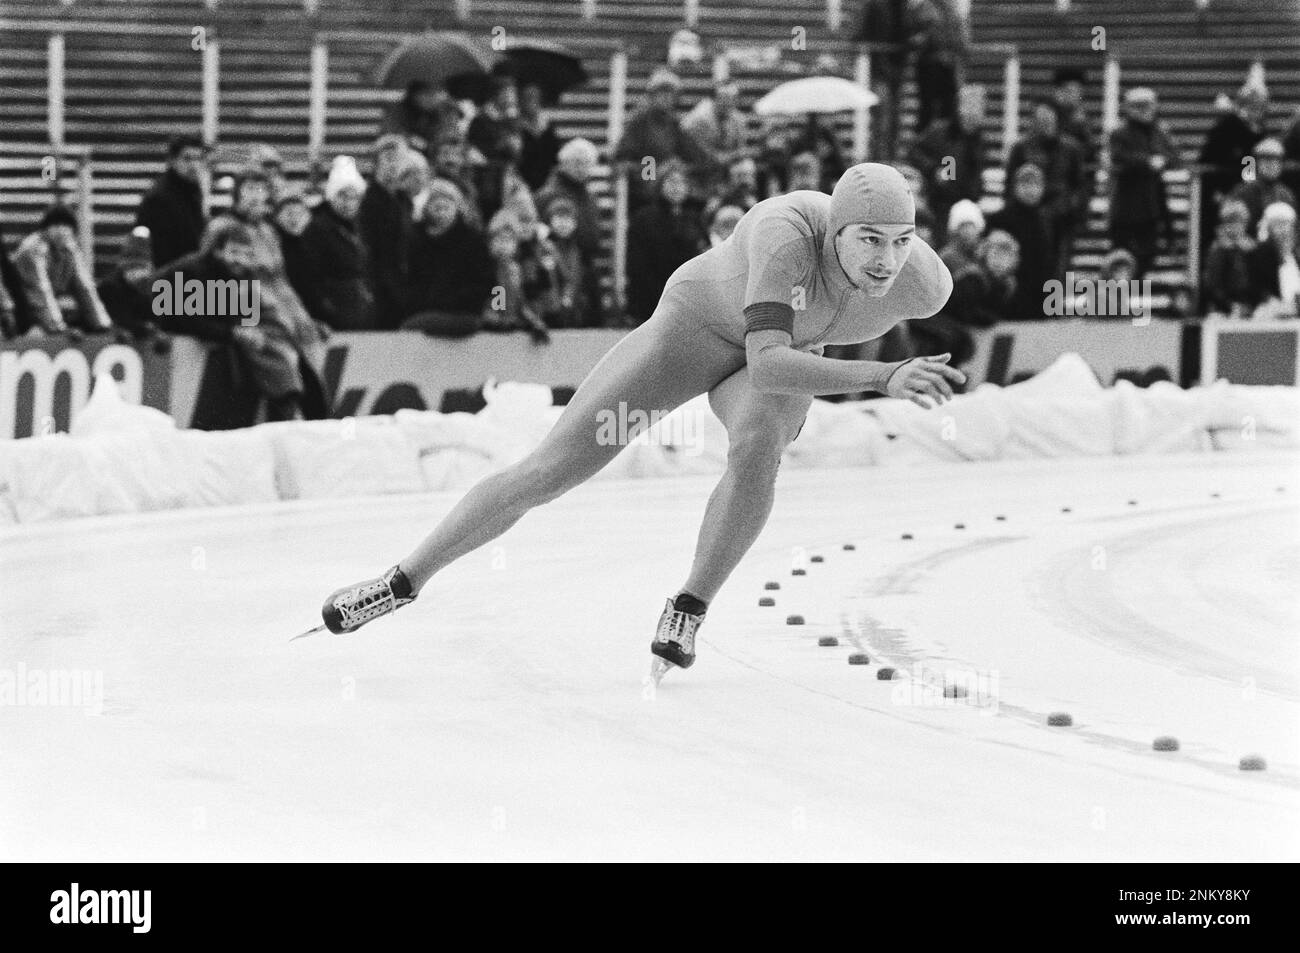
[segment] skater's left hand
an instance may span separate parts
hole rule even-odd
[[[908,399],[926,409],[938,406],[953,398],[952,384],[965,384],[966,376],[960,371],[947,365],[951,357],[949,352],[940,355],[914,358],[905,362],[893,372],[886,385],[888,396]]]

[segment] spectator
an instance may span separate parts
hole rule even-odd
[[[1163,177],[1164,172],[1181,164],[1173,141],[1157,119],[1157,97],[1151,89],[1138,86],[1125,94],[1126,118],[1123,126],[1111,133],[1110,234],[1112,246],[1126,248],[1133,254],[1138,264],[1137,279],[1144,277],[1154,263],[1160,242],[1168,243],[1172,238],[1172,221],[1167,203]]]
[[[142,198],[137,213],[135,225],[147,227],[150,231],[152,264],[157,267],[197,250],[206,224],[201,187],[202,178],[206,170],[208,148],[196,137],[182,136],[171,140],[168,146],[166,169]]]
[[[1202,305],[1207,312],[1243,317],[1249,314],[1259,300],[1259,294],[1252,281],[1251,257],[1256,245],[1248,231],[1249,211],[1243,203],[1228,198],[1219,209],[1215,240],[1209,248],[1202,276]]]
[[[413,205],[411,197],[398,189],[398,182],[408,156],[428,166],[422,156],[409,150],[400,135],[388,134],[379,138],[375,145],[374,169],[365,189],[357,219],[357,227],[367,254],[370,285],[374,292],[376,327],[387,330],[396,328],[401,316],[408,254],[413,232]],[[422,191],[426,182],[409,182],[409,187]]]
[[[759,169],[761,194],[765,199],[797,189],[789,181],[791,171],[790,166],[796,155],[790,148],[789,136],[781,124],[780,117],[768,117],[762,136],[762,144],[757,159]],[[819,159],[817,177],[811,186],[806,178],[798,188],[821,191],[821,173]],[[816,150],[804,150],[816,160],[817,156]]]
[[[536,290],[526,287],[524,271],[519,258],[520,241],[526,228],[511,210],[503,209],[494,216],[489,225],[489,250],[494,264],[496,285],[491,298],[483,313],[482,326],[484,330],[501,332],[526,330],[536,343],[546,343],[550,335],[536,308]]]
[[[0,340],[17,337],[34,325],[30,306],[23,289],[20,275],[10,256],[3,234],[0,234]]]
[[[1042,171],[1035,163],[1027,163],[1020,166],[1015,175],[1011,194],[1001,210],[989,216],[987,222],[989,231],[999,230],[1007,232],[1017,243],[1019,251],[1015,293],[1011,301],[1011,317],[1020,320],[1042,319],[1044,315],[1044,284],[1054,276],[1054,264],[1049,220],[1040,205],[1046,182]]]
[[[1243,179],[1244,162],[1252,153],[1255,147],[1266,136],[1265,119],[1268,105],[1267,92],[1263,87],[1248,82],[1239,89],[1230,108],[1224,110],[1208,132],[1197,160],[1205,168],[1201,173],[1202,191],[1201,247],[1202,254],[1216,235],[1217,215],[1223,200]]]
[[[949,211],[946,231],[948,240],[939,253],[941,259],[954,276],[966,268],[977,266],[981,240],[986,224],[982,211],[976,203],[966,198],[955,203]]]
[[[287,181],[284,170],[284,162],[279,152],[269,144],[263,143],[258,143],[251,146],[248,167],[260,170],[266,175],[270,188],[272,204],[276,202],[286,189]]]
[[[558,195],[542,207],[555,257],[554,269],[556,300],[553,308],[543,316],[549,326],[555,328],[577,328],[594,326],[598,310],[592,304],[599,298],[599,282],[595,270],[588,267],[584,254],[577,240],[577,211],[575,203],[566,196]]]
[[[295,190],[287,189],[274,204],[271,222],[278,240],[288,280],[309,314],[314,318],[325,311],[320,299],[320,287],[317,277],[317,270],[303,238],[312,217],[312,212],[303,196]]]
[[[1057,127],[1061,135],[1071,140],[1078,146],[1083,158],[1085,188],[1090,199],[1093,190],[1098,162],[1098,140],[1088,119],[1083,102],[1083,87],[1086,80],[1086,71],[1070,68],[1062,68],[1055,72],[1053,78],[1052,100],[1057,114]]]
[[[152,300],[146,283],[154,270],[151,258],[151,244],[149,230],[143,226],[136,226],[125,238],[118,260],[113,269],[97,286],[99,296],[114,325],[129,331],[141,339],[147,339],[158,331],[151,306]]]
[[[1279,139],[1267,138],[1257,143],[1253,150],[1255,173],[1253,177],[1239,183],[1229,194],[1229,198],[1245,205],[1250,215],[1247,225],[1248,232],[1255,230],[1266,207],[1275,203],[1285,203],[1296,209],[1296,195],[1279,181],[1283,166],[1284,148]]]
[[[65,334],[71,329],[96,333],[112,331],[113,324],[98,294],[88,265],[77,243],[78,223],[72,211],[62,205],[54,205],[44,213],[37,228],[20,242],[13,255],[13,260],[35,323],[47,334]],[[80,337],[80,333],[72,333],[74,339]]]
[[[1279,202],[1268,206],[1261,217],[1259,225],[1259,243],[1250,254],[1251,279],[1261,302],[1251,316],[1256,319],[1293,318],[1300,316],[1300,266],[1297,262],[1297,247],[1296,210],[1291,204]]]
[[[715,207],[722,205],[736,205],[746,212],[761,199],[758,190],[758,168],[754,160],[746,156],[741,156],[734,159],[727,168],[727,178],[718,199],[713,203]]]
[[[943,312],[961,325],[970,328],[991,327],[998,323],[1019,318],[1023,314],[1018,309],[1018,288],[1017,275],[1020,263],[1020,245],[1012,236],[1004,230],[992,229],[980,243],[975,266],[954,274],[954,290]]]
[[[1030,161],[1044,171],[1045,185],[1042,207],[1047,217],[1052,241],[1051,256],[1053,275],[1062,278],[1071,265],[1074,232],[1086,219],[1090,190],[1086,176],[1083,153],[1074,140],[1059,133],[1056,107],[1053,102],[1045,100],[1034,105],[1032,131],[1011,149],[1006,168],[1006,181],[1013,181],[1015,172],[1023,164]]]
[[[392,132],[404,135],[416,150],[422,152],[431,163],[441,142],[459,137],[463,118],[461,111],[442,86],[415,79],[410,83],[404,96],[393,108],[386,119],[381,132]]]
[[[822,191],[822,177],[820,160],[815,152],[805,150],[791,157],[788,164],[788,174],[786,178],[787,191],[791,192],[799,190]]]
[[[531,193],[519,172],[518,162],[522,152],[523,136],[516,126],[499,128],[500,136],[495,144],[493,154],[487,161],[476,168],[475,184],[479,209],[483,217],[488,219],[504,206],[510,197],[522,189]]]
[[[655,202],[640,209],[630,220],[627,237],[627,310],[630,320],[637,325],[644,323],[653,313],[667,280],[677,268],[707,247],[707,236],[694,209],[687,202],[689,187],[685,169],[678,163],[666,163],[660,167],[659,196]]]
[[[707,183],[710,188],[733,163],[746,155],[745,122],[738,109],[739,87],[733,82],[725,82],[716,87],[713,97],[702,98],[684,117],[681,124],[684,131],[694,138],[706,155],[711,169]]]
[[[1118,303],[1106,289],[1122,286],[1126,288],[1135,277],[1137,264],[1133,255],[1125,248],[1113,249],[1103,258],[1098,275],[1090,279],[1075,279],[1072,285],[1066,287],[1067,293],[1074,292],[1073,311],[1074,315],[1097,317],[1125,317],[1137,314],[1150,314],[1150,302],[1144,299],[1136,303],[1130,296],[1123,311],[1112,313],[1110,309],[1112,302]]]
[[[906,19],[913,21],[909,24],[909,42],[914,47],[916,56],[914,65],[918,98],[917,127],[924,128],[934,121],[952,118],[957,94],[957,72],[965,56],[968,37],[963,14],[959,13],[951,0],[931,0],[925,3],[912,3],[907,11]]]
[[[682,128],[676,112],[680,88],[680,79],[669,70],[660,67],[650,76],[646,103],[628,119],[622,136],[613,151],[615,160],[627,163],[626,173],[629,185],[629,208],[634,210],[657,201],[657,180],[662,176],[658,168],[673,159],[679,160],[689,168],[707,160],[707,155],[693,137]]]
[[[324,343],[328,333],[327,326],[313,319],[289,280],[277,231],[271,221],[270,180],[260,169],[250,169],[235,180],[232,195],[231,216],[247,225],[252,236],[255,275],[261,283],[263,306],[269,299],[275,303],[273,308],[263,310],[262,325],[268,325],[267,311],[278,325],[266,329],[287,346],[292,346],[314,375],[318,377],[323,374],[325,352]]]
[[[1282,181],[1295,195],[1300,196],[1300,107],[1298,107],[1292,119],[1282,134],[1285,155]]]
[[[310,222],[302,237],[306,257],[314,271],[320,311],[312,316],[337,330],[380,330],[376,315],[374,294],[370,282],[371,266],[356,221],[366,187],[353,159],[348,156],[336,156],[324,189],[325,200],[314,211]]]
[[[519,168],[521,176],[530,189],[535,192],[542,188],[557,163],[560,146],[560,141],[543,109],[541,88],[533,83],[525,83],[519,89],[519,111],[518,124],[522,139],[522,146]]]
[[[422,168],[414,163],[404,169],[399,187],[402,192],[415,197],[414,205],[417,216],[422,199],[418,197],[428,185],[431,175],[452,182],[460,192],[463,202],[462,212],[467,223],[476,230],[481,232],[483,227],[483,216],[476,183],[475,171],[477,167],[471,164],[471,155],[479,159],[479,167],[483,164],[480,155],[463,140],[448,140],[441,144],[437,152],[435,164],[431,170],[426,162]],[[419,176],[419,188],[413,191],[408,176]]]
[[[431,335],[458,337],[471,334],[478,330],[481,313],[488,303],[494,283],[494,269],[484,237],[466,222],[463,212],[464,198],[454,184],[445,179],[435,178],[431,182],[417,222],[412,244],[403,329],[422,331]]]
[[[728,239],[734,231],[745,211],[734,205],[722,205],[715,210],[710,218],[708,236],[710,247],[716,247]]]
[[[596,257],[599,251],[600,227],[598,208],[587,184],[594,172],[598,157],[597,147],[586,139],[579,138],[568,141],[560,150],[558,165],[536,197],[539,205],[545,207],[561,196],[572,202],[576,211],[577,226],[575,237],[584,257],[584,267],[594,273]],[[599,301],[592,301],[594,307]]]
[[[940,119],[925,129],[914,143],[908,153],[908,161],[920,170],[930,193],[931,205],[937,224],[941,227],[946,224],[950,208],[962,199],[978,202],[983,192],[985,88],[977,84],[966,84],[959,90],[957,115],[950,119]],[[948,237],[941,233],[935,236],[941,245]]]
[[[257,324],[243,325],[245,317],[223,307],[215,313],[159,315],[158,320],[168,333],[188,335],[234,346],[260,395],[267,400],[267,421],[325,417],[326,411],[324,391],[313,369],[301,359],[299,348],[285,330],[286,326],[277,313],[276,299],[262,287]],[[250,281],[259,277],[254,231],[248,224],[232,216],[220,216],[207,227],[199,250],[157,269],[147,282],[150,287],[157,280],[171,282],[178,271],[185,281]]]
[[[834,129],[824,126],[816,113],[810,113],[804,122],[789,140],[788,154],[792,155],[804,151],[813,151],[818,157],[821,164],[821,191],[830,194],[848,165],[841,145]]]
[[[520,114],[517,85],[513,77],[501,75],[492,77],[493,94],[483,105],[470,123],[466,138],[468,143],[479,151],[490,165],[510,161],[517,163],[522,153],[522,138],[516,148],[511,141],[512,137],[520,134]]]

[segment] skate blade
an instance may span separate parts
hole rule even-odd
[[[663,677],[671,670],[678,667],[672,663],[657,656],[652,656],[650,676],[654,685],[658,686]]]
[[[289,642],[295,641],[318,633],[326,629],[325,623],[322,623],[298,635],[291,638]]]

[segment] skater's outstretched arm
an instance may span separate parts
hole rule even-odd
[[[893,397],[909,399],[923,407],[928,407],[925,398],[940,404],[953,397],[952,385],[964,383],[965,374],[947,365],[948,354],[891,362],[832,359],[792,348],[792,335],[783,330],[768,329],[748,332],[745,341],[750,379],[756,389],[766,393],[824,395],[873,390]]]

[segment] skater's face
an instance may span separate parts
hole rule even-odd
[[[836,237],[836,247],[841,267],[852,282],[872,297],[880,297],[886,294],[892,287],[909,256],[916,229],[913,225],[880,225],[860,224],[844,227]]]

